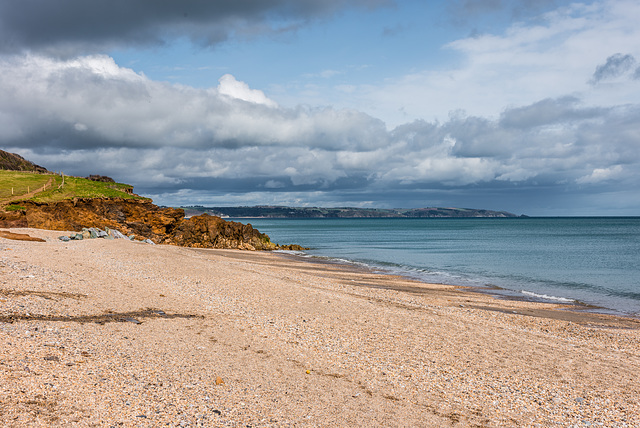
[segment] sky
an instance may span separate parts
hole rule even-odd
[[[134,191],[167,206],[203,205],[208,206],[265,205],[402,208],[438,206],[480,208],[543,216],[640,215],[640,30],[640,3],[636,0],[563,1],[559,0],[181,0],[20,0],[0,0],[0,149],[16,153],[50,170],[78,176],[102,174],[135,186]]]

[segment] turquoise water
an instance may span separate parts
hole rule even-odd
[[[361,263],[373,268],[400,274],[425,281],[478,287],[508,296],[526,299],[575,302],[599,307],[598,311],[640,316],[640,218],[525,218],[503,219],[398,219],[234,219],[252,225],[278,243],[295,243],[312,248],[304,253],[309,256],[327,258],[350,263]]]

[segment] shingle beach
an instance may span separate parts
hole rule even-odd
[[[46,242],[20,241],[0,237],[0,427],[88,426],[113,427],[352,427],[567,427],[571,426],[640,427],[640,320],[596,314],[552,304],[506,300],[452,286],[428,284],[339,265],[309,261],[279,253],[196,249],[119,240],[99,239],[65,242],[58,239],[62,232],[28,229],[11,229]]]

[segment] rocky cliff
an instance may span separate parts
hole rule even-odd
[[[0,150],[0,169],[8,170],[23,171],[30,171],[44,173],[48,172],[46,168],[42,167],[31,162],[16,154]]]
[[[78,198],[51,203],[39,203],[32,201],[20,201],[21,210],[10,212],[0,213],[0,227],[29,227],[53,230],[77,231],[83,228],[109,228],[118,230],[126,235],[133,235],[139,239],[149,239],[155,243],[204,248],[233,248],[253,250],[302,249],[298,246],[280,246],[272,243],[267,235],[261,233],[250,225],[226,221],[218,217],[205,214],[189,218],[184,218],[184,210],[173,208],[160,208],[148,200],[139,200],[108,198]]]

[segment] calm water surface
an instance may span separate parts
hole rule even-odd
[[[575,301],[600,307],[599,311],[640,316],[640,217],[630,218],[525,218],[501,219],[232,219],[250,224],[279,243],[295,243],[311,248],[306,255],[362,264],[426,281],[487,288],[499,286],[498,294],[538,300]]]

